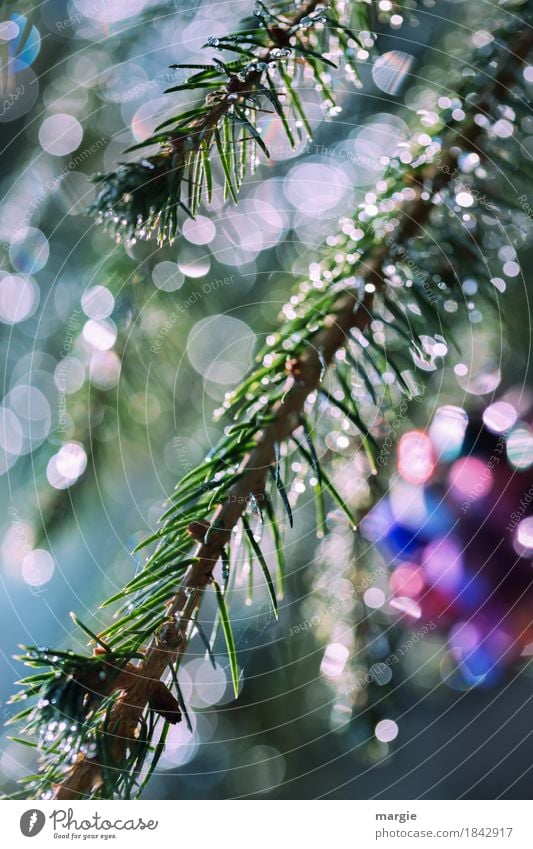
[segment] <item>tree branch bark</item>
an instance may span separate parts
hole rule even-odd
[[[209,540],[198,546],[195,563],[191,565],[168,611],[169,619],[154,638],[126,688],[115,703],[106,735],[113,738],[108,747],[119,771],[152,692],[171,663],[178,661],[186,650],[191,630],[191,616],[198,608],[223,548],[244,511],[249,493],[263,490],[269,468],[275,462],[275,446],[290,436],[299,425],[306,399],[319,387],[324,360],[330,366],[337,352],[345,345],[349,332],[356,327],[363,332],[370,322],[374,299],[384,288],[383,266],[389,255],[389,245],[380,243],[362,265],[361,276],[365,283],[373,283],[375,291],[367,292],[360,301],[357,292],[344,293],[339,297],[334,314],[326,316],[322,329],[314,336],[314,344],[300,357],[298,376],[288,376],[284,398],[274,406],[272,421],[259,436],[256,446],[241,466],[242,474],[229,491],[227,499],[215,512],[213,526],[223,529],[209,533]],[[431,198],[454,178],[457,153],[452,150],[454,143],[476,150],[482,128],[472,120],[462,131],[454,134],[441,161],[427,166],[418,182],[412,185],[418,196],[397,211],[403,217],[393,237],[396,243],[405,243],[424,229],[433,207]],[[82,798],[89,795],[102,784],[102,767],[96,760],[81,756],[55,790],[54,797],[58,800]],[[509,45],[509,61],[500,71],[478,103],[476,111],[489,114],[494,93],[511,86],[518,64],[526,57],[533,44],[532,30],[524,30]]]

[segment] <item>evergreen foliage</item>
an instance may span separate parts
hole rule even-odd
[[[243,545],[266,587],[276,617],[285,582],[284,536],[295,523],[288,495],[293,452],[308,469],[315,495],[318,535],[326,532],[326,505],[336,504],[355,531],[359,520],[336,487],[323,460],[323,417],[334,416],[359,446],[368,476],[377,475],[380,433],[374,422],[376,410],[418,393],[408,369],[437,364],[453,340],[453,317],[468,310],[460,280],[468,272],[485,281],[480,297],[499,308],[490,265],[502,243],[502,220],[513,221],[513,188],[497,181],[500,164],[513,173],[505,138],[498,134],[498,121],[511,121],[517,129],[528,110],[521,68],[533,45],[530,30],[502,7],[489,44],[476,51],[458,38],[459,63],[438,115],[417,115],[406,155],[390,162],[386,175],[351,216],[345,218],[283,310],[280,326],[257,355],[257,364],[216,413],[226,422],[223,438],[203,461],[180,480],[158,530],[140,545],[150,550],[142,570],[119,592],[103,604],[117,608],[113,623],[99,634],[88,633],[93,654],[82,655],[33,647],[25,649],[24,662],[43,671],[26,678],[16,699],[25,706],[18,718],[26,744],[40,747],[42,772],[25,780],[25,793],[56,798],[131,798],[142,792],[163,750],[169,724],[188,716],[175,672],[191,638],[198,633],[210,657],[215,648],[199,617],[203,596],[214,592],[218,613],[215,630],[225,642],[236,696],[239,689],[238,660],[231,619],[231,582],[242,563],[238,549]],[[238,57],[198,69],[183,87],[194,95],[207,88],[207,99],[156,130],[149,142],[162,145],[155,155],[103,177],[96,209],[122,237],[172,239],[179,226],[179,212],[192,216],[210,187],[211,164],[215,149],[225,175],[226,194],[233,199],[258,148],[269,155],[255,120],[266,102],[281,117],[290,143],[294,119],[307,125],[297,93],[297,72],[304,66],[331,105],[324,69],[329,67],[332,37],[347,58],[364,24],[365,4],[346,4],[356,19],[346,20],[346,9],[324,8],[311,2],[294,14],[290,3],[272,12],[259,3],[254,20],[214,45]],[[277,553],[275,572],[264,552],[271,545]],[[467,219],[458,193],[469,194]],[[461,277],[453,260],[461,259]]]
[[[185,82],[168,88],[168,92],[184,91],[203,100],[159,124],[153,135],[129,150],[158,146],[159,150],[137,162],[121,164],[117,171],[99,176],[99,191],[93,210],[99,218],[109,224],[118,236],[129,240],[156,236],[159,242],[172,241],[178,233],[182,216],[194,216],[203,199],[211,200],[213,188],[213,159],[223,169],[224,193],[236,203],[239,189],[248,171],[254,172],[258,149],[268,158],[269,152],[261,133],[259,118],[268,112],[277,114],[282,122],[288,142],[293,148],[298,140],[311,135],[311,128],[301,100],[301,88],[313,86],[320,91],[324,109],[335,115],[335,98],[327,71],[337,66],[330,56],[340,54],[352,79],[357,81],[356,73],[350,64],[355,48],[361,45],[359,32],[364,29],[368,43],[369,7],[365,2],[335,2],[327,7],[316,0],[310,0],[295,11],[293,3],[282,3],[274,11],[258,1],[253,16],[243,22],[240,31],[220,38],[210,37],[204,46],[228,55],[227,59],[215,57],[202,66],[172,65],[173,70],[194,70]]]

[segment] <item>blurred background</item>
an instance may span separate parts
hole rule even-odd
[[[443,75],[455,54],[454,22],[460,21],[477,47],[488,34],[476,21],[493,13],[483,3],[425,1],[381,24],[379,11],[391,12],[388,0],[376,4],[379,60],[371,61],[369,34],[354,57],[363,86],[345,72],[330,75],[341,108],[324,110],[312,89],[302,93],[315,135],[290,150],[276,116],[265,116],[263,131],[272,156],[246,181],[237,208],[223,202],[220,192],[171,246],[118,243],[85,213],[95,195],[91,175],[115,169],[127,147],[148,137],[156,125],[188,103],[186,93],[163,93],[186,77],[170,63],[200,63],[218,54],[202,44],[233,29],[250,9],[249,1],[47,0],[41,4],[3,3],[0,19],[1,92],[0,319],[3,371],[0,427],[2,720],[10,718],[9,698],[23,669],[13,658],[19,643],[83,648],[67,614],[72,610],[96,630],[110,619],[97,605],[131,578],[142,560],[130,552],[155,526],[175,483],[218,440],[223,424],[213,424],[212,413],[251,365],[257,345],[274,329],[280,308],[339,223],[362,200],[409,138],[413,116],[432,126],[432,112],[447,95]],[[294,462],[293,500],[298,521],[286,544],[289,574],[279,622],[272,621],[262,585],[236,595],[233,613],[244,687],[235,704],[222,645],[214,669],[194,642],[179,674],[194,730],[177,725],[146,796],[154,798],[416,798],[524,798],[528,793],[531,757],[530,578],[533,549],[533,439],[529,368],[530,322],[528,293],[521,269],[530,261],[528,214],[518,206],[492,283],[506,317],[475,303],[461,331],[462,351],[429,350],[421,395],[392,416],[374,416],[383,442],[379,491],[371,491],[342,427],[333,424],[324,437],[335,480],[356,508],[371,510],[356,541],[335,509],[328,516],[331,535],[317,542],[309,483]],[[7,794],[32,767],[33,752],[11,741],[6,728],[0,741],[0,786]],[[533,153],[532,118],[518,128],[524,139],[514,167]],[[476,295],[479,281],[463,273],[464,297]],[[513,116],[504,116],[500,133],[513,136]],[[465,175],[480,164],[464,161]]]

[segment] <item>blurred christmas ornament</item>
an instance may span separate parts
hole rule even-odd
[[[533,654],[532,589],[533,565],[533,439],[530,410],[520,410],[520,403],[512,403],[510,394],[485,408],[482,417],[469,417],[461,407],[445,406],[438,409],[427,431],[412,430],[401,437],[397,451],[397,469],[388,494],[370,513],[363,524],[364,534],[379,547],[390,568],[388,608],[408,621],[432,622],[447,641],[447,652],[441,666],[442,677],[454,688],[496,684],[502,677],[503,670],[522,656]]]

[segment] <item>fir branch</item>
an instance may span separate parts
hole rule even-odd
[[[235,202],[247,168],[254,166],[256,145],[268,158],[269,152],[257,123],[258,115],[266,109],[280,116],[290,146],[296,146],[290,123],[291,117],[303,122],[309,136],[311,131],[297,91],[299,69],[307,65],[321,90],[324,103],[328,108],[333,108],[332,95],[323,74],[324,67],[335,66],[329,57],[333,45],[349,58],[360,41],[348,25],[352,16],[360,27],[367,26],[367,3],[361,0],[348,3],[338,2],[326,7],[317,0],[308,0],[296,10],[294,3],[284,3],[274,13],[261,3],[256,4],[255,18],[244,22],[241,31],[219,38],[210,38],[204,46],[235,54],[230,62],[214,59],[204,66],[172,65],[174,69],[194,69],[195,73],[182,84],[169,88],[168,92],[186,91],[195,94],[206,92],[205,100],[160,124],[153,135],[130,150],[159,145],[160,151],[137,162],[122,163],[115,172],[97,176],[99,192],[92,210],[99,220],[109,224],[118,237],[131,240],[157,237],[158,242],[173,241],[179,231],[180,216],[194,216],[204,195],[211,197],[213,185],[212,170],[213,149],[217,155],[224,175],[224,194]]]
[[[239,522],[249,537],[248,512],[273,514],[267,483],[269,469],[281,480],[281,465],[289,440],[294,440],[320,482],[329,489],[327,474],[317,468],[318,452],[309,445],[309,427],[304,431],[305,448],[296,435],[328,370],[338,369],[340,389],[327,388],[327,400],[336,404],[364,445],[372,434],[352,401],[343,368],[368,356],[378,375],[392,366],[368,331],[378,316],[411,343],[415,362],[430,328],[441,333],[441,304],[460,289],[454,273],[447,273],[437,295],[427,290],[425,274],[413,275],[407,262],[418,243],[445,233],[453,249],[464,248],[462,233],[447,205],[452,202],[458,158],[466,151],[475,151],[488,166],[502,146],[484,130],[508,102],[519,116],[524,107],[520,85],[521,64],[533,46],[531,30],[512,31],[512,22],[494,42],[492,59],[499,69],[494,79],[480,72],[477,82],[478,98],[462,100],[466,118],[458,123],[451,114],[442,116],[433,144],[412,144],[412,162],[408,166],[392,165],[363,241],[354,252],[348,221],[343,222],[344,243],[336,244],[334,260],[319,280],[305,281],[285,312],[287,320],[259,356],[259,366],[225,402],[223,412],[233,420],[221,442],[201,464],[180,481],[162,527],[149,541],[158,541],[141,574],[119,595],[124,604],[115,622],[98,636],[97,662],[108,663],[107,648],[114,658],[127,658],[123,675],[106,691],[96,688],[92,699],[76,693],[75,706],[82,716],[79,733],[43,746],[45,768],[35,783],[36,792],[52,792],[56,799],[131,794],[150,749],[157,758],[160,745],[151,746],[155,728],[154,711],[167,720],[180,715],[169,694],[161,690],[163,676],[176,669],[196,628],[195,621],[204,595],[211,585],[215,587],[231,662],[234,684],[237,688],[235,649],[225,594],[213,576],[221,557],[227,574],[233,567],[225,552]],[[94,659],[78,659],[60,670],[59,691],[87,679],[85,665]],[[23,699],[48,692],[50,680],[26,679]],[[43,726],[42,703],[30,712],[26,731],[31,734]],[[58,653],[34,652],[29,661],[55,666]],[[341,369],[336,356],[343,348],[348,352]],[[362,210],[357,210],[351,224],[360,227]],[[398,279],[390,286],[391,265]],[[480,216],[478,241],[484,225]]]

